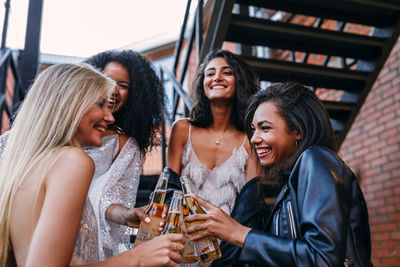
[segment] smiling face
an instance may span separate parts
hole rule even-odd
[[[218,99],[229,99],[233,98],[235,91],[235,77],[232,69],[224,58],[220,57],[212,59],[206,67],[204,73],[204,79],[203,83],[204,91],[206,96],[209,100]]]
[[[76,135],[78,141],[81,146],[102,146],[102,138],[105,134],[108,124],[114,123],[114,118],[111,112],[107,106],[107,101],[105,97],[96,104],[89,108],[89,109],[82,118],[79,124]]]
[[[260,104],[255,111],[252,123],[252,127],[253,133],[251,141],[255,148],[262,167],[269,167],[282,162],[294,154],[297,150],[296,141],[301,139],[301,135],[296,132],[298,131],[289,131],[286,123],[283,117],[278,114],[276,105],[272,102],[268,101]]]
[[[109,62],[104,68],[103,73],[114,80],[116,83],[116,85],[111,96],[108,100],[108,108],[114,113],[121,109],[124,104],[125,104],[129,94],[130,78],[129,74],[128,69],[121,64],[117,62]]]

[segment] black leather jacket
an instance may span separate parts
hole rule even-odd
[[[240,253],[239,261],[255,266],[347,266],[373,266],[370,260],[371,254],[370,233],[366,203],[361,190],[353,173],[332,151],[318,146],[312,146],[301,154],[291,172],[287,182],[281,191],[263,231],[253,229],[248,234]]]

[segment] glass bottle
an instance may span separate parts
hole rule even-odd
[[[180,224],[182,216],[182,201],[183,195],[181,191],[174,190],[173,195],[169,209],[165,227],[161,234],[162,235],[174,233],[180,233]]]
[[[185,235],[185,240],[183,256],[183,263],[193,263],[198,262],[200,261],[196,250],[194,244],[194,243],[191,239],[190,241],[190,237]],[[187,217],[189,214],[189,210],[187,207],[185,200],[183,198],[183,219]],[[185,223],[187,229],[188,226],[189,225]]]
[[[135,242],[135,247],[140,244],[155,237],[160,235],[159,229],[159,225],[162,219],[162,215],[164,207],[164,202],[166,194],[167,186],[168,182],[169,174],[164,171],[160,175],[157,184],[153,193],[152,199],[150,203],[144,212],[150,217],[151,221],[148,223],[141,221]]]
[[[216,238],[211,236],[208,236],[194,242],[196,250],[201,262],[207,262],[221,257],[221,253],[219,245]],[[197,214],[206,214],[206,213],[197,202],[191,196],[191,190],[189,186],[187,178],[185,176],[181,176],[181,181],[184,197],[186,204],[189,210],[190,215]],[[188,223],[189,227],[195,224],[201,224],[201,221],[194,222]],[[191,236],[195,235],[197,233],[193,233]]]

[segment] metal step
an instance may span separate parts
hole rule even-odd
[[[141,175],[137,194],[135,207],[140,207],[148,204],[150,195],[154,189],[158,180],[159,176],[159,174],[154,174],[156,175]]]
[[[381,53],[385,39],[376,37],[360,35],[321,29],[293,24],[273,21],[234,14],[232,14],[226,38],[227,41],[251,45],[258,45],[289,50],[299,51],[358,59],[376,60]]]
[[[391,25],[397,20],[400,9],[400,2],[396,0],[346,0],[278,0],[237,0],[236,3],[245,5],[249,5],[277,10],[287,11],[287,12],[331,19],[365,25],[379,27],[383,27]]]
[[[314,65],[277,60],[244,56],[244,58],[248,64],[252,66],[259,75],[261,80],[275,82],[286,82],[293,81],[301,83],[305,85],[324,88],[340,89],[352,92],[357,93],[363,88],[368,78],[369,72],[352,70],[340,69]]]

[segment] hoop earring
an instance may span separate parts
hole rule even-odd
[[[295,143],[298,148],[299,145],[299,140],[295,140]]]

